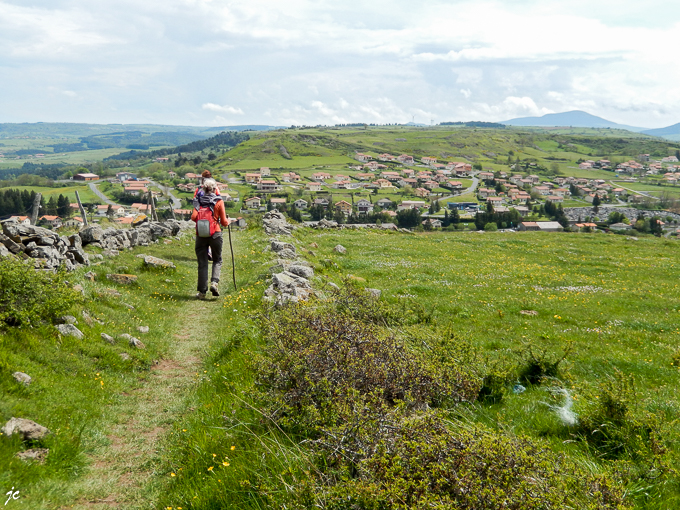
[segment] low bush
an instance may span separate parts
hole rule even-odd
[[[11,258],[0,259],[0,324],[15,326],[26,326],[35,325],[42,322],[52,322],[71,308],[78,301],[78,295],[67,282],[65,271],[52,272],[35,270],[32,261],[25,262]]]

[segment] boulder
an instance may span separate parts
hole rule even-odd
[[[95,242],[100,242],[104,237],[104,231],[100,226],[96,225],[92,225],[85,228],[80,231],[78,235],[80,236],[82,245],[86,245]]]
[[[115,344],[115,339],[111,336],[105,333],[101,333],[101,338],[106,342],[112,345]]]
[[[138,278],[136,275],[126,274],[107,274],[106,277],[107,279],[116,283],[125,285],[135,283]]]
[[[295,252],[289,249],[283,249],[277,253],[277,256],[283,259],[295,259],[297,256]]]
[[[14,372],[12,375],[14,379],[18,382],[23,384],[27,386],[31,384],[32,380],[32,378],[28,375],[22,372]]]
[[[122,352],[124,353],[120,353],[119,355],[122,360],[127,361],[131,359],[130,355],[128,353]]]
[[[42,439],[50,433],[50,430],[33,421],[26,419],[12,417],[4,426],[2,429],[3,434],[8,437],[17,434],[21,436],[23,440],[35,441]]]
[[[341,254],[345,254],[347,250],[346,249],[344,246],[340,245],[336,245],[333,250],[337,253]]]
[[[379,299],[381,296],[381,290],[377,289],[369,288],[364,289],[373,297],[377,299]]]
[[[145,349],[145,344],[138,339],[132,336],[129,340],[129,345],[132,347],[139,349]]]
[[[275,240],[274,239],[271,243],[271,250],[278,253],[279,252],[283,250],[288,249],[295,253],[296,249],[294,245],[290,243],[282,242]]]
[[[68,324],[77,325],[78,323],[77,318],[71,315],[65,315],[61,317],[60,318],[60,322],[63,324]]]
[[[310,267],[305,266],[301,265],[292,265],[288,267],[287,271],[296,275],[308,279],[314,276],[314,270]]]
[[[147,326],[138,326],[137,329],[140,333],[145,334],[149,332],[149,327]]]
[[[150,256],[144,256],[144,263],[146,267],[166,269],[175,269],[176,267],[173,263],[156,257]]]
[[[55,326],[60,333],[65,336],[72,336],[78,339],[83,339],[84,335],[77,327],[72,324],[60,324]]]

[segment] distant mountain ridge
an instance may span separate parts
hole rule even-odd
[[[281,128],[280,127],[261,125],[244,125],[211,127],[144,124],[100,124],[44,122],[36,123],[0,123],[0,136],[63,136],[84,137],[130,132],[138,132],[147,134],[168,132],[177,133],[183,133],[200,136],[207,138],[223,131],[243,131],[247,130],[262,131]]]
[[[616,123],[580,110],[576,110],[567,112],[542,115],[541,117],[524,117],[507,120],[500,123],[512,126],[562,127],[605,128],[618,129],[622,129],[634,132],[645,132],[647,128],[624,125]]]
[[[680,123],[679,123],[663,128],[652,129],[643,131],[640,133],[648,135],[662,137],[667,139],[676,141],[680,140]]]

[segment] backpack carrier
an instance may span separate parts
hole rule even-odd
[[[197,208],[198,212],[198,218],[196,221],[196,234],[199,237],[211,237],[217,230],[217,221],[215,221],[215,206],[211,203],[208,207],[202,205]]]

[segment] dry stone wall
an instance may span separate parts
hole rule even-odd
[[[51,230],[42,227],[20,224],[15,221],[2,221],[2,232],[0,236],[0,257],[13,256],[34,260],[36,269],[44,269],[53,270],[62,266],[70,271],[82,266],[89,266],[93,255],[85,252],[84,248],[89,245],[103,249],[105,255],[116,255],[119,251],[138,246],[147,246],[162,238],[175,236],[183,229],[193,228],[193,222],[183,222],[172,220],[161,222],[146,223],[130,229],[117,229],[113,228],[103,229],[98,225],[86,227],[77,234],[62,236]]]

